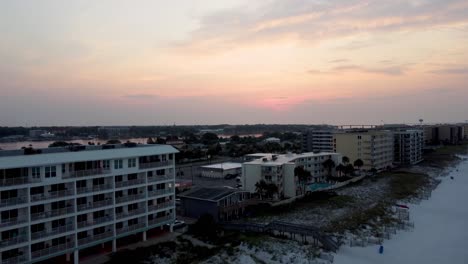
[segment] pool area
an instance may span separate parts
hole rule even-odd
[[[306,187],[309,189],[307,190],[312,192],[327,188],[333,186],[333,184],[325,183],[312,183],[314,184],[310,184]]]

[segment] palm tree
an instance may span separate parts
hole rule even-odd
[[[294,171],[294,175],[297,176],[299,181],[301,185],[302,191],[304,191],[305,187],[305,185],[311,175],[311,172],[307,170],[305,170],[303,166],[297,166],[299,167],[295,167]]]
[[[263,180],[261,180],[255,184],[255,186],[256,190],[255,188],[256,193],[258,193],[260,197],[261,200],[265,195],[265,194],[267,187],[267,183]]]
[[[373,169],[372,167],[370,171],[375,175],[378,171],[377,169],[373,167]]]
[[[278,193],[278,186],[276,184],[270,183],[265,186],[266,196],[272,198],[274,194]]]
[[[329,158],[330,159],[328,159],[322,164],[324,168],[326,168],[328,171],[328,177],[331,177],[332,171],[332,169],[336,166],[334,161],[333,160]]]
[[[352,164],[348,164],[347,166],[346,164],[344,171],[345,169],[345,175],[352,174],[354,172],[354,168]]]
[[[356,159],[358,160],[354,161],[354,165],[356,168],[357,166],[360,171],[361,168],[364,164],[362,160],[360,159]]]
[[[343,156],[342,159],[343,164],[346,165],[350,162],[350,160],[347,156]]]
[[[336,170],[339,174],[340,177],[341,175],[344,171],[345,170],[345,166],[344,165],[340,163],[337,167],[336,165]]]

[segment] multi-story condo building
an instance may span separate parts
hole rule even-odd
[[[428,145],[435,144],[457,144],[465,138],[465,125],[433,125],[431,126],[424,126],[425,139],[425,143]]]
[[[424,144],[424,130],[413,129],[411,130],[394,131],[394,138],[395,142],[394,149],[395,156],[394,157],[394,163],[402,165],[413,165],[420,162],[424,159],[422,155]]]
[[[263,180],[267,183],[274,183],[278,188],[278,194],[276,198],[288,198],[297,196],[300,192],[300,185],[294,171],[296,167],[302,167],[311,173],[311,178],[308,183],[321,182],[325,181],[329,171],[322,165],[327,159],[332,159],[337,166],[341,160],[342,156],[337,153],[324,153],[315,153],[287,154],[283,155],[269,154],[262,158],[243,163],[241,181],[244,189],[252,193],[256,193],[256,183]],[[332,168],[332,175],[335,175],[335,170]]]
[[[331,129],[314,129],[306,131],[303,135],[302,152],[334,152],[334,134],[338,131]]]
[[[74,263],[78,263],[80,250],[87,248],[106,244],[115,251],[120,239],[130,235],[140,234],[145,241],[147,231],[167,224],[172,226],[175,220],[174,157],[177,150],[167,145],[147,145],[125,144],[124,145],[74,146],[69,148],[29,149],[10,151],[0,151],[0,191],[1,195],[0,210],[1,214],[0,223],[0,264],[19,263],[32,263],[45,260],[65,254],[68,260],[73,255]]]
[[[338,133],[334,134],[335,151],[349,158],[351,163],[358,159],[362,159],[364,165],[361,169],[368,170],[374,168],[378,170],[383,170],[389,167],[393,166],[394,154],[394,136],[392,132],[387,130],[351,130],[344,133]]]

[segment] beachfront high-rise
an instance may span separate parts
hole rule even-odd
[[[394,164],[405,165],[413,165],[418,163],[422,161],[423,159],[424,135],[424,130],[420,129],[410,129],[404,130],[394,131],[394,137],[395,141],[394,152],[395,153],[394,160]]]
[[[394,156],[394,136],[392,131],[384,130],[371,129],[369,130],[351,130],[344,133],[335,133],[334,136],[335,151],[349,158],[351,163],[359,159],[363,160],[364,165],[361,169],[368,170],[374,168],[378,170],[382,170],[393,166]]]
[[[167,224],[172,226],[175,219],[175,199],[174,178],[176,149],[167,145],[138,145],[129,143],[121,145],[82,146],[73,146],[69,148],[29,149],[9,151],[0,151],[0,187],[1,199],[0,208],[1,216],[0,220],[1,248],[0,260],[2,264],[35,262],[66,254],[69,259],[73,253],[74,263],[78,263],[80,250],[106,243],[112,244],[112,250],[116,251],[118,239],[139,233],[144,241],[147,231]]]

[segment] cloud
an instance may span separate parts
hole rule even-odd
[[[337,59],[328,61],[330,63],[340,63],[347,62],[350,60],[346,59]]]
[[[158,97],[158,96],[151,94],[128,94],[121,97],[129,99],[146,100],[153,99]]]
[[[452,68],[446,68],[430,71],[428,72],[435,74],[460,74],[465,75],[463,74],[468,74],[468,66],[464,66],[466,67]]]
[[[308,70],[307,73],[312,74],[338,74],[348,72],[357,72],[375,74],[379,74],[393,76],[404,75],[406,70],[405,66],[400,66],[378,67],[368,67],[357,65],[350,64],[348,65],[341,65],[337,66],[325,71],[315,70]]]

